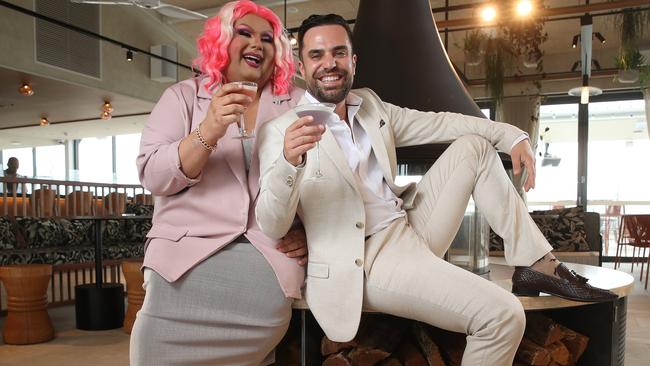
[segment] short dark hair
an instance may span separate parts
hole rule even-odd
[[[341,15],[331,13],[326,15],[319,15],[315,14],[311,15],[303,21],[298,31],[298,47],[299,57],[302,61],[303,40],[305,33],[310,29],[318,26],[329,25],[340,25],[345,29],[351,44],[352,44],[352,32],[347,22]]]

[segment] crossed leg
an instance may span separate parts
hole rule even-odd
[[[486,139],[475,135],[468,135],[457,139],[441,156],[419,182],[413,208],[407,211],[409,223],[428,245],[435,254],[440,257],[446,252],[459,228],[470,197],[473,196],[475,203],[494,231],[504,239],[505,259],[512,266],[529,266],[553,249],[547,241],[528,213],[528,209],[510,181],[494,148]]]
[[[465,270],[451,264],[436,256],[404,219],[398,219],[388,228],[380,250],[367,270],[364,298],[364,308],[424,322],[446,330],[467,334],[467,343],[462,364],[474,366],[487,365],[492,366],[511,365],[525,328],[525,317],[522,305],[515,296],[494,284]],[[374,237],[369,244],[378,244]]]
[[[526,207],[508,178],[494,149],[488,141],[481,137],[471,135],[457,139],[426,174],[418,185],[418,192],[412,209],[407,212],[408,220],[397,220],[388,228],[374,236],[367,243],[366,277],[364,307],[391,314],[421,321],[448,330],[467,334],[467,345],[463,358],[463,365],[511,365],[525,327],[525,316],[520,302],[511,293],[484,279],[444,261],[440,257],[445,253],[459,228],[470,196],[474,197],[475,202],[495,232],[504,238],[506,260],[512,265],[529,266],[552,249],[528,214]]]

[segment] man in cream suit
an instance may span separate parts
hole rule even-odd
[[[506,261],[516,267],[512,290],[532,296],[541,291],[582,301],[603,301],[616,296],[612,293],[589,286],[583,278],[570,272],[549,253],[552,249],[527,213],[527,209],[506,175],[494,147],[511,154],[515,172],[519,174],[522,163],[528,170],[527,190],[534,186],[534,157],[526,134],[513,126],[458,114],[422,112],[399,107],[382,101],[369,88],[350,91],[356,63],[349,29],[343,17],[331,14],[324,16],[312,16],[304,21],[299,32],[300,69],[307,83],[308,91],[299,103],[329,102],[337,105],[324,127],[312,123],[313,117],[298,118],[293,110],[264,125],[258,134],[261,175],[261,188],[256,209],[258,224],[268,236],[279,238],[286,234],[297,212],[305,227],[310,255],[307,271],[306,299],[314,315],[328,337],[335,341],[347,341],[355,336],[363,308],[418,320],[449,330],[469,334],[462,365],[510,365],[524,331],[525,318],[522,306],[515,296],[486,280],[442,260],[459,227],[471,195],[495,232],[504,238]],[[396,147],[431,143],[454,141],[417,185],[399,186],[394,183],[396,172]],[[314,147],[318,140],[320,144],[320,160]],[[323,178],[315,176],[319,165]]]

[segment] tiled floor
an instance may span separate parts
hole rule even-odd
[[[16,346],[6,345],[0,340],[0,366],[48,366],[52,365],[81,366],[115,366],[128,365],[128,358],[129,336],[120,329],[105,331],[83,331],[75,329],[74,322],[74,309],[72,306],[52,309],[49,312],[57,332],[55,339],[46,343],[27,346]],[[643,283],[638,281],[638,269],[635,269],[635,286],[628,300],[627,338],[626,343],[626,366],[647,366],[650,355],[650,290],[644,290]],[[624,264],[623,271],[629,271],[629,264]],[[5,318],[0,318],[1,326]],[[606,264],[611,269],[612,265]]]

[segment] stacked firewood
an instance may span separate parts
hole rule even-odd
[[[546,366],[550,365],[554,366],[559,365],[564,366],[571,365],[575,365],[586,349],[588,344],[589,338],[566,327],[561,325],[546,317],[539,314],[529,314],[527,317],[527,322],[525,334],[516,354],[516,361],[515,365],[539,365]]]
[[[320,350],[324,359],[323,366],[449,366],[460,365],[466,343],[465,335],[441,330],[421,323],[380,315],[372,315],[363,318],[357,337],[350,342],[333,342],[326,337],[322,338]],[[585,350],[589,339],[585,336],[554,322],[549,318],[536,314],[528,315],[526,331],[516,355],[515,365],[563,365],[574,365]]]

